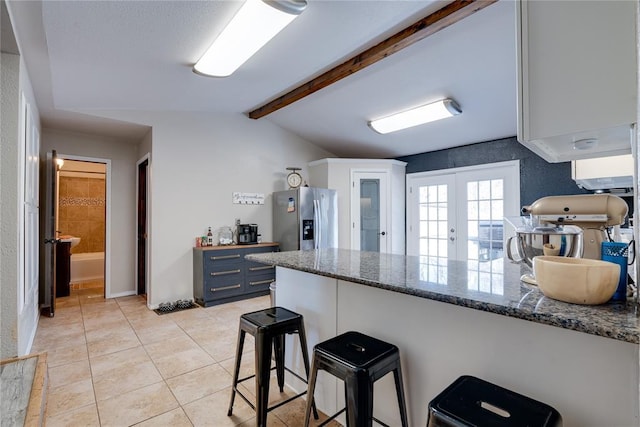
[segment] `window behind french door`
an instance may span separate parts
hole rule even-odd
[[[504,252],[503,239],[503,217],[519,215],[519,161],[512,161],[485,165],[412,174],[407,174],[407,254],[421,257],[421,280],[447,284],[447,260],[467,260],[469,271],[468,278],[469,288],[500,292],[496,287],[502,283],[502,269]]]

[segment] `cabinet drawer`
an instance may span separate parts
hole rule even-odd
[[[207,300],[220,298],[243,293],[244,291],[244,275],[240,269],[227,272],[221,272],[226,274],[215,276],[211,275],[205,279],[205,295]]]
[[[225,286],[232,282],[238,283],[242,283],[244,280],[244,273],[241,267],[226,270],[216,271],[209,271],[205,272],[205,279],[204,277],[205,286],[210,287],[214,287]]]
[[[217,250],[215,251],[208,251],[204,256],[204,269],[206,274],[209,271],[216,271],[231,270],[241,268],[241,265],[244,261],[244,254],[238,250]]]
[[[269,275],[275,276],[275,265],[269,265],[253,262],[247,263],[246,273],[248,278],[256,276]]]
[[[275,274],[268,273],[264,274],[247,275],[246,282],[246,291],[247,293],[260,291],[268,289],[270,284],[275,281]]]

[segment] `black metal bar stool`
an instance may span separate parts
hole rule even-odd
[[[507,427],[562,427],[562,418],[558,411],[548,405],[475,377],[469,376],[461,376],[430,402],[427,427],[467,427],[476,426]]]
[[[320,426],[323,426],[346,410],[347,427],[357,427],[372,426],[372,421],[387,426],[373,416],[373,388],[374,382],[393,371],[402,427],[408,427],[407,415],[399,352],[396,346],[358,332],[350,331],[318,344],[314,347],[312,367],[309,385],[305,418],[305,427],[309,426],[309,420],[318,370],[323,370],[343,380],[345,388],[346,407],[323,422]]]
[[[271,370],[276,369],[280,392],[284,392],[284,381],[285,369],[307,384],[307,379],[301,377],[284,365],[285,346],[284,342],[285,334],[298,333],[302,353],[306,376],[309,377],[309,359],[303,320],[303,316],[281,307],[273,307],[245,314],[240,316],[239,333],[237,345],[236,358],[228,416],[232,415],[234,401],[236,392],[256,411],[257,426],[266,426],[267,414],[270,411],[306,394],[306,392],[300,393],[268,408],[270,374]],[[247,333],[253,335],[255,343],[255,373],[239,380],[239,375],[245,335]],[[246,398],[238,388],[238,384],[255,377],[256,401],[255,405]],[[276,366],[271,368],[272,352],[272,347],[274,351]],[[318,415],[314,404],[314,417],[318,420]]]

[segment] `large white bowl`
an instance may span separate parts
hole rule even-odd
[[[545,296],[562,301],[579,304],[601,304],[607,302],[615,293],[619,279],[620,271],[620,266],[611,262],[589,259],[552,256],[538,256],[533,258],[533,271],[538,285]]]

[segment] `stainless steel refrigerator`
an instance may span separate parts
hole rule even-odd
[[[338,221],[337,198],[336,190],[306,187],[273,193],[273,240],[279,243],[281,251],[320,249],[321,248],[336,248],[338,244]]]

